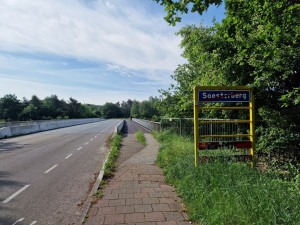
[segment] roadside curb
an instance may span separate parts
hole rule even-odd
[[[100,184],[103,178],[106,165],[108,159],[112,148],[110,148],[107,153],[105,157],[105,160],[94,185],[89,194],[87,199],[83,205],[82,210],[81,208],[80,214],[77,218],[74,223],[76,225],[82,225],[84,221],[92,203],[93,197],[93,196],[97,191]],[[112,135],[113,138],[122,128],[124,124],[124,120],[121,121],[116,127]],[[101,148],[107,148],[102,145]]]

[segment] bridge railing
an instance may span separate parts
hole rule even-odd
[[[132,122],[133,121],[139,124],[149,130],[154,131],[160,132],[161,130],[161,123],[159,122],[155,122],[147,120],[132,118]]]
[[[4,122],[0,122],[0,128],[5,127],[25,126],[28,125],[38,125],[55,122],[55,123],[60,122],[69,122],[71,121],[75,123],[81,121],[87,120],[96,121],[100,121],[104,119],[96,118],[88,118],[86,119],[66,119],[48,120],[40,120],[24,121],[20,121]]]
[[[54,120],[32,121],[25,121],[13,122],[2,124],[2,127],[0,127],[0,139],[3,138],[22,135],[39,132],[48,130],[61,128],[71,126],[79,125],[83,124],[96,122],[104,120],[105,119],[97,118],[90,118],[88,119],[74,119],[58,120]]]

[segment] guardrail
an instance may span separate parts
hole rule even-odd
[[[86,119],[64,119],[46,120],[38,120],[24,121],[20,121],[4,122],[0,122],[0,128],[5,127],[21,126],[32,125],[38,125],[46,123],[59,122],[66,122],[73,121],[75,124],[77,121],[90,120],[104,120],[100,118],[88,118]]]
[[[145,120],[140,119],[132,118],[132,122],[133,121],[139,124],[149,130],[154,131],[160,132],[161,130],[161,124],[160,122],[156,122]]]
[[[97,122],[102,121],[105,119],[97,118],[90,118],[88,119],[79,119],[59,120],[37,121],[14,122],[7,124],[8,126],[0,128],[0,139],[3,138],[22,135],[33,133],[50,130],[54,129],[83,124]]]
[[[114,134],[114,135],[118,133],[120,133],[123,128],[124,124],[124,120],[123,120],[115,127]]]

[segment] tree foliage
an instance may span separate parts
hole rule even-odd
[[[15,95],[9,94],[0,98],[0,120],[10,121],[23,120],[37,120],[48,119],[89,118],[98,117],[96,109],[88,105],[84,105],[80,103],[76,100],[71,98],[67,101],[60,99],[55,95],[52,95],[42,100],[35,95],[34,94],[30,100],[24,98],[21,102]]]
[[[16,120],[21,112],[22,108],[21,109],[21,104],[20,100],[18,100],[16,96],[11,94],[8,94],[1,98],[0,99],[0,118],[5,120],[10,121]]]
[[[193,85],[246,85],[255,89],[255,96],[257,112],[257,133],[259,137],[259,150],[265,150],[267,144],[269,152],[278,149],[299,149],[300,131],[300,21],[300,0],[282,0],[278,1],[262,0],[245,1],[241,0],[228,0],[224,2],[226,10],[226,16],[221,23],[216,23],[210,27],[190,25],[181,29],[178,33],[182,38],[181,46],[183,50],[183,57],[187,58],[187,63],[179,66],[174,73],[173,79],[177,82],[177,86],[171,86],[169,90],[161,90],[163,100],[160,105],[162,110],[165,114],[191,117],[193,108],[192,95]],[[169,22],[178,22],[178,13],[187,13],[189,7],[200,14],[208,8],[210,4],[220,4],[222,1],[172,1],[156,0],[164,5],[169,17],[165,18]],[[286,145],[287,141],[293,145]],[[286,137],[284,142],[282,137]]]
[[[141,102],[134,100],[130,100],[124,101],[120,104],[119,102],[115,103],[106,103],[103,105],[82,104],[72,97],[67,102],[63,99],[59,99],[57,95],[51,95],[42,100],[35,95],[29,100],[26,99],[20,100],[14,95],[9,94],[0,98],[0,120],[8,121],[25,120],[60,119],[88,118],[101,117],[106,119],[115,118],[127,118],[132,117],[158,120],[160,114],[155,104],[160,100],[156,98],[151,97],[147,100]]]
[[[167,12],[167,17],[166,15],[165,19],[169,24],[176,25],[176,23],[181,21],[181,15],[190,11],[199,13],[201,15],[208,9],[210,5],[215,4],[213,5],[219,6],[222,2],[222,0],[153,0],[159,3],[165,7],[165,11]]]
[[[146,100],[141,102],[134,100],[136,101],[133,101],[131,109],[131,116],[137,118],[148,119],[157,121],[161,113],[160,112],[158,109],[157,105],[160,101],[158,98],[154,97],[149,97],[149,100]]]

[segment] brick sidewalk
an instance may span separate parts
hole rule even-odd
[[[160,168],[155,165],[155,162],[159,147],[159,143],[153,138],[151,134],[145,134],[147,142],[147,146],[125,162],[120,165],[114,177],[104,190],[104,197],[90,208],[86,225],[118,224],[141,225],[185,225],[190,224],[184,211],[183,205],[180,199],[176,194],[173,188],[165,183],[165,178]],[[127,136],[127,142],[131,138],[136,138],[133,136]],[[121,151],[125,150],[121,148]]]

